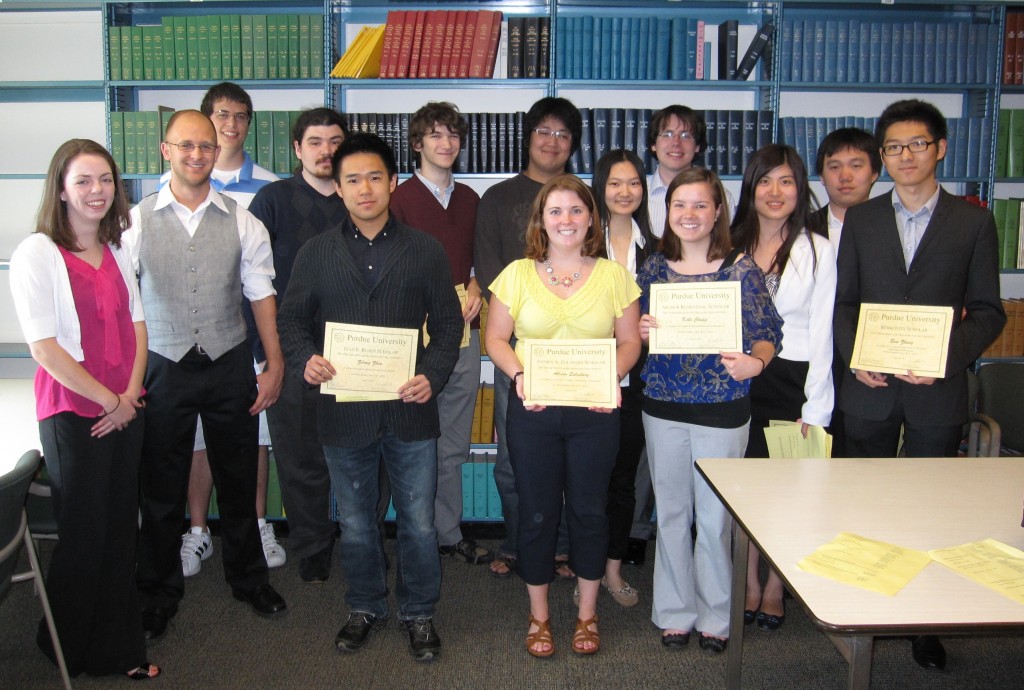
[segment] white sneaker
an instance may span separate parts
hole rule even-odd
[[[185,533],[182,538],[182,545],[180,551],[183,573],[185,577],[190,577],[200,572],[202,566],[201,562],[209,558],[213,552],[212,538],[209,531],[196,527]]]
[[[268,568],[275,568],[284,565],[286,561],[286,555],[285,551],[276,538],[273,525],[268,522],[260,528],[260,532],[263,549]]]

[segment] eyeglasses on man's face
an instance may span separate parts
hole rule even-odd
[[[238,112],[234,113],[224,110],[218,110],[213,113],[214,118],[220,121],[225,122],[232,119],[238,124],[242,124],[250,122],[251,118],[249,114],[244,112]]]
[[[559,141],[571,141],[571,133],[566,130],[554,130],[544,127],[534,128],[533,132],[542,138],[548,139],[552,138]]]
[[[180,143],[168,142],[163,142],[169,145],[177,147],[179,151],[187,154],[193,152],[197,147],[202,154],[207,155],[214,153],[219,148],[217,145],[208,143],[196,144],[192,142],[184,142]]]
[[[688,141],[693,139],[693,135],[688,131],[682,131],[678,132],[670,130],[666,130],[658,133],[658,138],[664,141],[672,141],[677,139],[681,141]]]
[[[901,155],[905,148],[912,153],[921,153],[927,150],[930,145],[937,144],[938,140],[933,140],[929,141],[923,140],[916,140],[906,144],[889,144],[881,147],[882,154],[888,157],[893,157]]]

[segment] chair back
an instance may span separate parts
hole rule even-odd
[[[29,486],[40,462],[40,451],[32,450],[22,455],[12,470],[0,477],[0,599],[4,596],[11,585],[14,571],[20,550],[25,527],[24,514],[24,507]]]
[[[978,411],[995,419],[1000,427],[1003,447],[1024,453],[1024,363],[995,362],[981,366],[978,372],[980,391]]]

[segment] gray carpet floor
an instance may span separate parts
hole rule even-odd
[[[488,574],[486,566],[473,566],[448,558],[443,559],[443,588],[435,623],[444,643],[442,658],[426,665],[409,657],[404,629],[393,619],[358,654],[340,654],[332,642],[347,613],[343,600],[344,581],[336,560],[328,583],[313,586],[299,580],[297,558],[271,573],[271,582],[288,601],[289,611],[280,619],[264,620],[230,596],[219,557],[219,539],[215,539],[215,552],[198,575],[186,581],[186,596],[164,639],[150,650],[150,660],[163,668],[161,677],[142,685],[117,677],[73,679],[75,688],[151,687],[155,688],[724,688],[727,655],[713,656],[693,644],[679,652],[664,651],[649,616],[654,543],[645,566],[624,566],[625,577],[641,592],[641,605],[623,610],[602,592],[599,603],[602,650],[593,657],[578,657],[569,650],[575,616],[571,581],[556,581],[552,587],[552,622],[557,650],[552,659],[536,660],[524,648],[528,605],[525,587],[519,578],[499,579]],[[1024,639],[1005,637],[945,637],[949,661],[946,672],[927,672],[912,662],[908,640],[880,639],[874,646],[872,688],[1024,688]],[[814,627],[798,605],[790,599],[785,626],[772,634],[748,626],[744,649],[744,688],[845,688],[847,665],[828,639]],[[19,584],[0,603],[0,689],[60,688],[59,673],[35,648],[34,633],[42,612],[29,584]],[[53,543],[43,542],[42,555],[44,568]],[[393,560],[395,541],[389,539],[386,546]]]

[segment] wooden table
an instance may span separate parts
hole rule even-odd
[[[0,445],[0,475],[11,470],[24,452],[33,449],[41,449],[38,427],[35,411],[35,399],[32,379],[0,379]]]
[[[729,656],[727,681],[730,688],[740,688],[744,629],[743,618],[748,539],[756,544],[816,625],[830,637],[850,664],[848,688],[868,688],[870,681],[873,638],[877,635],[954,634],[983,633],[1018,634],[1024,632],[1024,606],[933,562],[896,595],[889,597],[801,571],[795,564],[843,531],[923,551],[992,538],[1024,550],[1024,529],[1021,525],[1024,490],[1024,458],[953,458],[907,459],[808,459],[805,460],[701,459],[697,467],[735,519]]]

